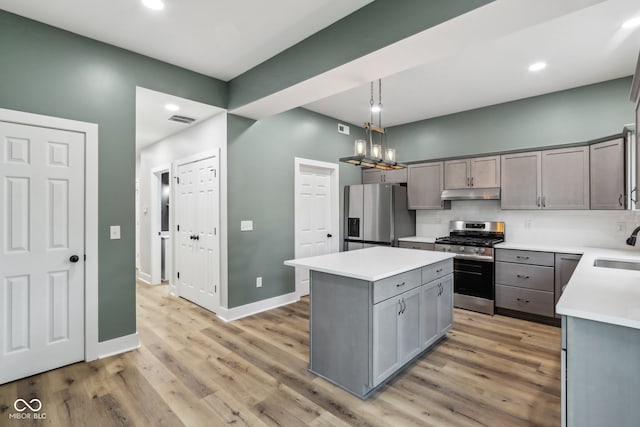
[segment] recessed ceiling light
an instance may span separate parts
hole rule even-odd
[[[542,69],[546,68],[547,64],[544,62],[537,62],[532,64],[531,64],[528,69],[533,72],[542,70]]]
[[[142,0],[142,3],[148,8],[159,11],[164,9],[164,4],[162,0]]]
[[[636,17],[635,17],[626,21],[622,24],[622,28],[629,29],[629,28],[633,28],[639,26],[640,26],[640,16]]]
[[[164,108],[169,111],[174,112],[179,111],[180,109],[180,107],[178,105],[169,103],[170,104],[165,104]]]

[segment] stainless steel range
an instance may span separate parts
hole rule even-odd
[[[494,245],[504,241],[505,222],[455,221],[449,221],[449,236],[437,238],[435,242],[435,251],[455,253],[454,264],[454,306],[489,314],[494,314],[495,287],[494,282]]]

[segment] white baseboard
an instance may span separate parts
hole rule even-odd
[[[98,343],[98,359],[101,359],[140,348],[140,343],[138,334],[137,332],[133,334]]]
[[[294,292],[292,293],[286,294],[248,304],[232,308],[231,309],[221,308],[217,310],[217,316],[226,322],[236,320],[262,312],[293,303],[299,300],[298,294]]]
[[[151,284],[151,275],[143,272],[139,270],[138,275],[138,279],[143,282],[147,284]]]

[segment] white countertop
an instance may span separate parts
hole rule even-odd
[[[419,236],[412,236],[410,237],[405,237],[397,239],[400,241],[409,242],[434,243],[436,238],[435,237]]]
[[[583,254],[585,250],[585,247],[567,245],[563,244],[546,244],[503,242],[494,246],[495,248],[502,249],[527,250],[531,251],[554,252],[560,253]]]
[[[437,252],[421,250],[390,247],[377,246],[369,248],[345,252],[341,252],[313,257],[303,258],[285,261],[284,264],[289,266],[306,268],[317,271],[359,279],[369,281],[375,281],[379,280],[454,257],[452,253]]]
[[[557,313],[564,315],[640,329],[640,271],[636,271],[601,267],[594,267],[594,262],[597,258],[640,262],[640,253],[636,250],[621,250],[590,248],[583,248],[583,255],[556,307]]]

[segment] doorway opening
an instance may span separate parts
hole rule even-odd
[[[171,165],[164,165],[152,169],[150,178],[151,186],[151,193],[149,214],[151,221],[150,246],[151,250],[150,263],[151,261],[151,271],[150,284],[157,285],[167,281],[171,278],[173,253],[170,233],[172,220],[171,209]]]

